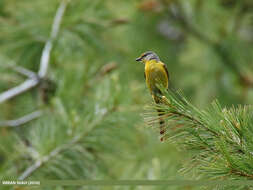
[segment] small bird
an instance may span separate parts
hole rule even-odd
[[[160,89],[159,90],[159,86],[161,86],[166,89],[168,89],[169,85],[169,76],[168,71],[166,65],[162,62],[160,60],[156,53],[155,53],[151,51],[147,51],[137,58],[136,61],[141,62],[145,65],[145,70],[144,75],[146,82],[146,84],[151,94],[154,101],[158,104],[162,104],[163,103],[162,98],[162,93]],[[163,119],[160,119],[160,133],[162,136],[165,132],[165,124]],[[159,117],[163,115],[162,110],[158,109],[157,109]],[[165,140],[163,139],[165,138],[161,137],[161,141]]]

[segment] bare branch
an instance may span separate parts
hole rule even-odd
[[[37,74],[30,70],[20,66],[18,66],[14,64],[7,64],[2,67],[5,67],[10,68],[19,73],[29,78],[35,78]]]
[[[0,127],[17,127],[24,124],[41,116],[42,115],[42,111],[36,111],[34,112],[33,112],[22,117],[14,120],[0,121]]]
[[[67,4],[70,1],[65,1],[63,0],[57,10],[52,27],[52,28],[49,40],[47,41],[43,50],[40,62],[40,68],[38,74],[40,78],[44,78],[46,75],[49,63],[50,55],[53,46],[53,42],[57,36],[60,28],[60,26]]]
[[[41,160],[37,160],[34,164],[25,171],[18,179],[19,180],[24,180],[25,179],[32,173],[42,165],[42,161]]]
[[[56,148],[47,155],[36,161],[35,162],[35,163],[26,169],[18,179],[19,180],[23,180],[30,176],[32,173],[42,166],[42,165],[50,160],[59,154],[63,151],[67,149],[72,146],[72,145],[76,143],[75,141],[71,141],[70,143],[66,144],[63,145]]]
[[[46,43],[42,53],[40,64],[40,68],[37,75],[30,71],[26,69],[19,67],[14,67],[14,69],[18,72],[23,74],[29,77],[31,79],[26,80],[25,82],[18,86],[8,90],[0,94],[0,103],[1,103],[18,95],[34,87],[39,84],[40,80],[38,79],[42,79],[45,78],[47,71],[48,66],[50,57],[50,53],[52,49],[54,39],[56,38],[59,31],[61,21],[66,8],[67,4],[70,1],[66,0],[63,0],[59,6],[55,15],[53,25],[52,23],[52,28],[49,40]]]
[[[35,72],[34,74],[34,72],[23,67],[17,66],[13,67],[12,67],[15,71],[19,73],[28,77],[29,78],[35,78],[37,76]]]
[[[31,79],[26,80],[24,83],[23,83],[18,86],[17,86],[6,91],[0,94],[0,103],[1,103],[18,95],[34,87],[39,83],[39,79],[35,78]]]

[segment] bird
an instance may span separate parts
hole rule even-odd
[[[146,84],[155,103],[158,104],[163,104],[163,98],[162,100],[163,95],[159,87],[163,87],[164,89],[168,89],[169,87],[169,75],[167,67],[164,63],[160,61],[160,59],[158,55],[152,51],[147,51],[143,53],[142,53],[140,57],[136,58],[136,61],[141,62],[145,65],[144,73],[144,77],[146,81]],[[160,117],[160,122],[159,120],[160,128],[160,135],[163,135],[160,139],[161,141],[165,140],[163,136],[166,131],[165,130],[165,124],[164,120]],[[159,116],[165,115],[161,109],[157,109],[158,115]]]

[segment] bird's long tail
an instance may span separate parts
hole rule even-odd
[[[160,132],[161,138],[160,136],[160,141],[164,141],[164,133],[166,132],[165,123],[164,119],[162,117],[164,114],[162,110],[161,109],[157,109],[158,115],[160,118],[159,117]]]
[[[161,135],[160,141],[164,141],[164,135],[166,131],[165,122],[163,118],[161,117],[165,114],[164,113],[162,109],[157,109],[158,115],[160,118],[159,117],[160,132],[160,137]],[[156,104],[162,104],[163,102],[161,98],[162,97],[157,96],[153,96],[153,98]]]

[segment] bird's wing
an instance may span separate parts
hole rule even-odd
[[[164,69],[166,73],[168,79],[169,81],[169,75],[168,70],[166,64],[162,63]],[[167,88],[168,88],[168,87],[167,86]]]

